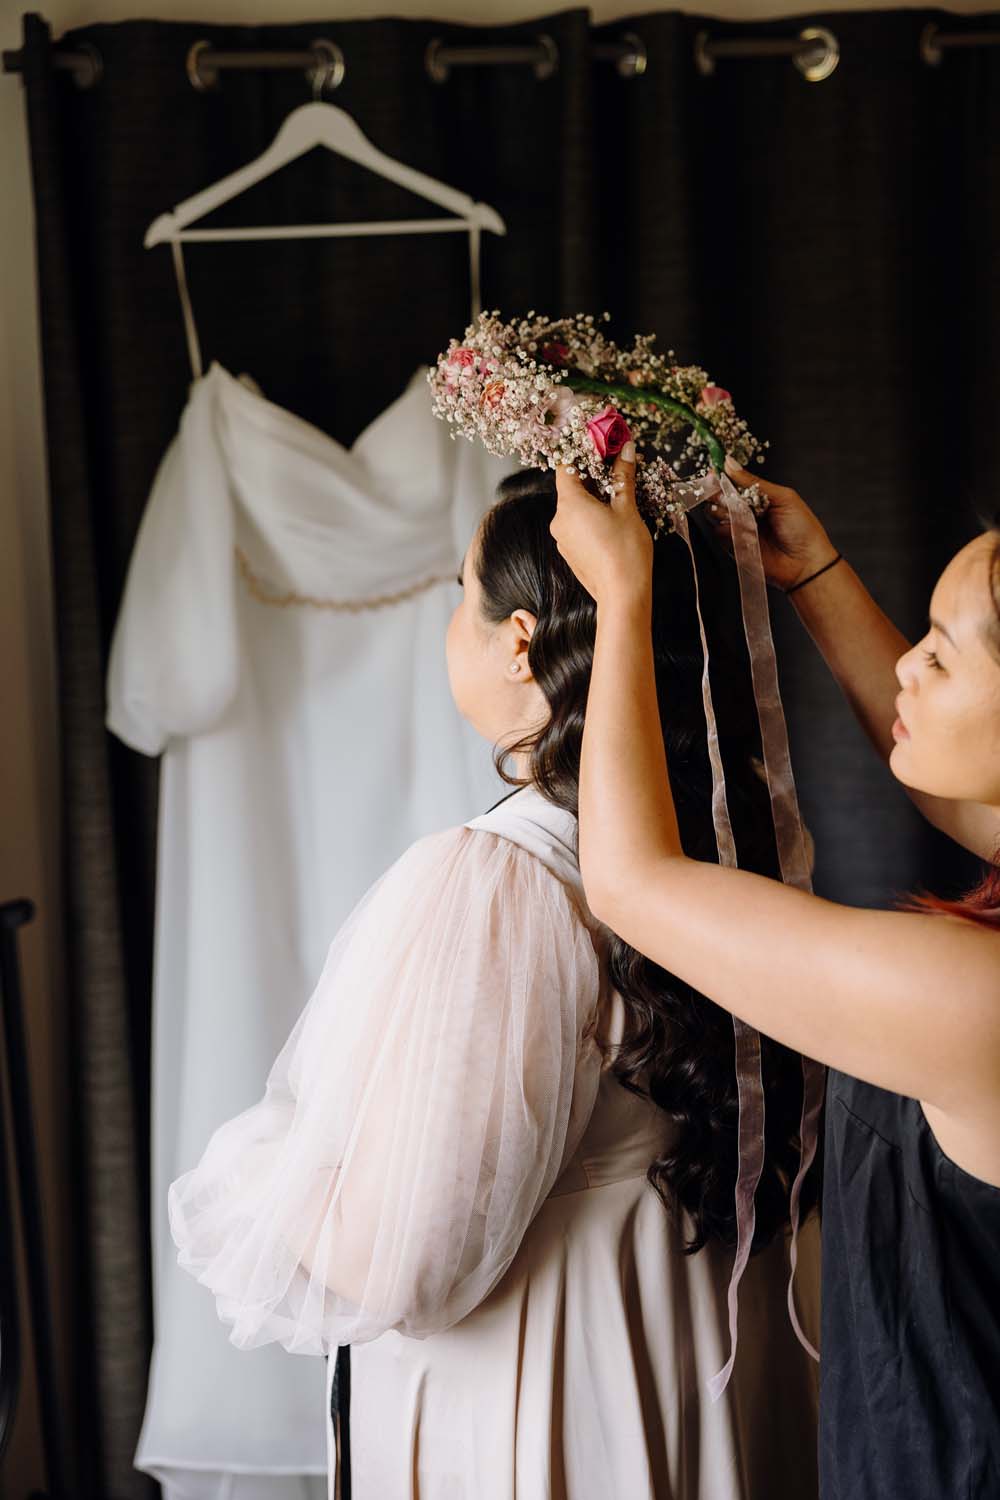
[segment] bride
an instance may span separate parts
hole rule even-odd
[[[320,1356],[351,1344],[350,1481],[355,1500],[542,1500],[723,1500],[816,1495],[816,1369],[794,1337],[785,1308],[790,1183],[798,1161],[800,1057],[763,1038],[767,1155],[756,1197],[756,1248],[741,1284],[739,1349],[730,1383],[715,1403],[705,1386],[728,1356],[727,1294],[736,1237],[737,1098],[730,1016],[604,929],[587,908],[578,868],[576,816],[583,719],[595,640],[595,606],[559,555],[549,529],[557,506],[554,474],[529,469],[504,481],[465,559],[446,652],[457,707],[496,747],[514,792],[481,818],[415,843],[371,890],[333,941],[315,991],[272,1070],[261,1102],[217,1130],[199,1164],[172,1185],[169,1213],[181,1264],[211,1291],[238,1347],[278,1341],[289,1351]],[[661,696],[671,707],[664,735],[687,852],[712,859],[711,785],[701,693],[702,663],[688,556],[675,538],[656,545],[654,641]],[[713,669],[728,686],[719,726],[732,817],[743,867],[773,874],[774,854],[767,795],[754,764],[756,721],[742,663],[713,640]],[[815,1322],[815,1255],[802,1257],[795,1288],[808,1321]],[[706,619],[719,618],[707,552],[701,570]]]

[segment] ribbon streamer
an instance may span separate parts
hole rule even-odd
[[[697,571],[686,511],[721,493],[729,514],[740,590],[741,610],[750,658],[752,681],[759,717],[763,757],[782,881],[810,892],[813,887],[791,764],[784,713],[781,702],[756,521],[753,511],[725,475],[675,492],[685,510],[675,515],[673,525],[687,547],[693,567],[696,611],[703,652],[702,690],[713,782],[713,815],[720,866],[736,867],[737,859],[725,791],[723,767],[709,677],[707,642],[701,610]],[[724,1367],[707,1382],[713,1401],[720,1399],[732,1375],[738,1343],[738,1288],[749,1259],[755,1228],[754,1196],[763,1168],[765,1149],[765,1102],[761,1070],[760,1036],[756,1029],[734,1017],[735,1061],[739,1107],[738,1134],[739,1166],[736,1187],[737,1246],[727,1296],[731,1353]],[[797,1338],[813,1359],[820,1356],[802,1328],[794,1301],[802,1184],[816,1153],[819,1117],[824,1097],[825,1069],[803,1056],[803,1100],[800,1127],[800,1161],[790,1194],[791,1244],[787,1300],[790,1319]]]
[[[782,881],[810,893],[813,888],[790,756],[786,722],[779,691],[777,667],[767,599],[767,587],[760,552],[756,518],[730,479],[723,473],[720,478],[723,503],[727,506],[738,574],[743,622],[750,659],[753,688],[758,707],[764,765],[770,796]],[[818,1124],[825,1094],[826,1068],[802,1055],[803,1099],[800,1127],[800,1161],[790,1196],[791,1242],[787,1298],[790,1320],[800,1343],[818,1363],[820,1355],[801,1327],[794,1299],[794,1279],[798,1261],[801,1187],[817,1152]]]
[[[727,1386],[735,1361],[738,1338],[738,1289],[751,1251],[755,1227],[755,1194],[764,1164],[764,1095],[761,1071],[760,1037],[756,1030],[733,1016],[738,1102],[738,1171],[736,1189],[737,1248],[727,1295],[730,1344],[730,1354],[725,1366],[707,1382],[713,1401],[717,1401]],[[702,692],[713,781],[712,808],[720,866],[735,868],[738,862],[726,797],[723,765],[709,677],[709,654],[701,607],[697,570],[686,513],[675,515],[674,528],[686,543],[691,559],[695,590],[695,606],[703,653]]]

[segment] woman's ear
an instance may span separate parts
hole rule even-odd
[[[507,623],[510,633],[511,655],[511,672],[513,676],[516,667],[516,677],[519,682],[533,681],[533,675],[528,660],[528,651],[533,634],[537,624],[537,618],[528,610],[517,610],[509,618]]]

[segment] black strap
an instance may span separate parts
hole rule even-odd
[[[350,1346],[342,1346],[337,1349],[334,1375],[332,1383],[330,1419],[334,1424],[338,1437],[340,1500],[351,1500],[350,1423],[350,1393],[351,1383]]]
[[[523,785],[519,785],[499,799],[487,812],[484,816],[491,812],[521,791],[525,789]]]

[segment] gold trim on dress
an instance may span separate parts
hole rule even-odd
[[[274,607],[303,606],[337,612],[355,613],[395,606],[452,579],[452,575],[437,575],[393,593],[363,599],[343,600],[321,597],[289,591],[282,593],[270,592],[264,582],[253,570],[246,555],[238,545],[234,549],[240,572],[246,583],[251,596],[261,603]]]

